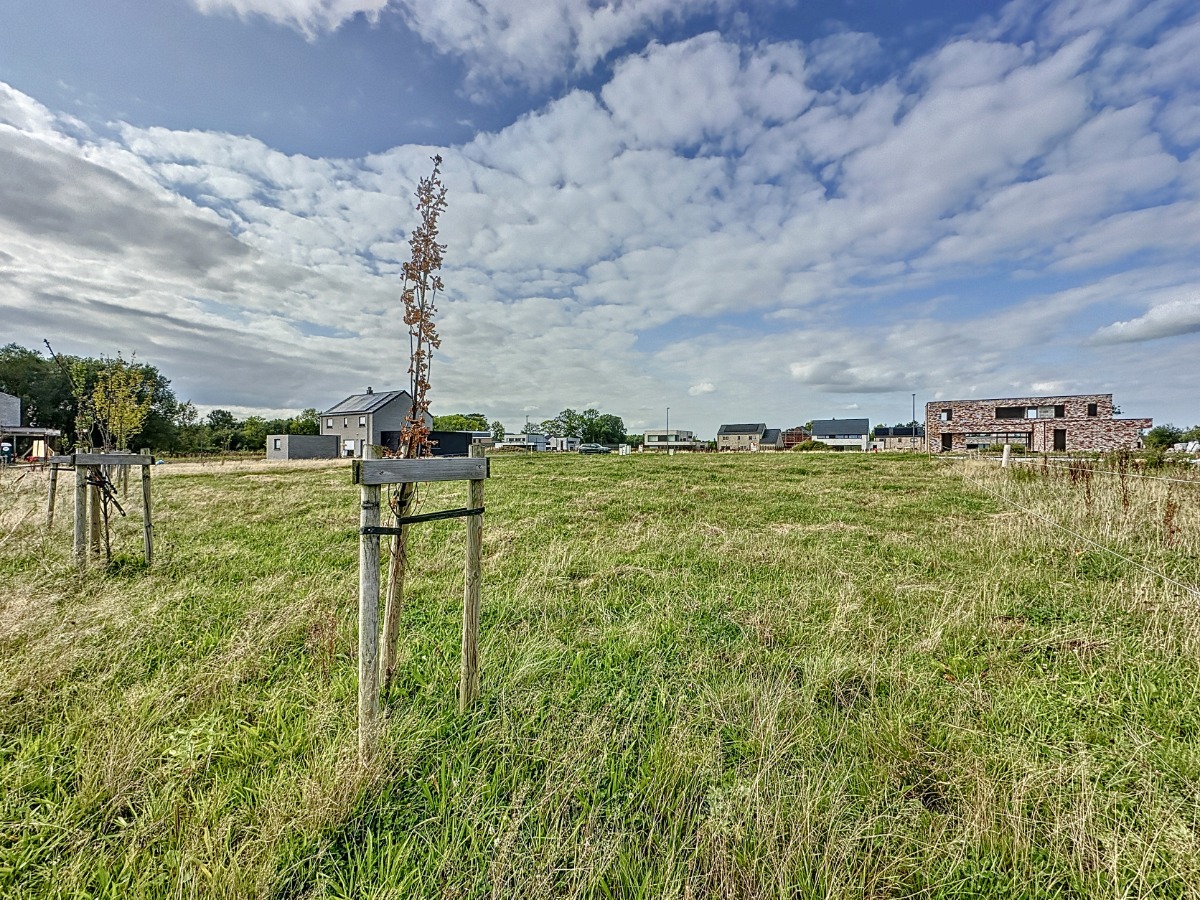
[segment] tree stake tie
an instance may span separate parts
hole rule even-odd
[[[403,526],[422,522],[483,515],[486,507],[481,506],[474,508],[461,508],[401,517],[395,520],[399,526]],[[402,533],[401,527],[364,526],[360,528],[359,533],[365,535],[398,535]]]

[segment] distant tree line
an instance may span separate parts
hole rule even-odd
[[[545,420],[536,426],[530,425],[529,429],[549,437],[569,437],[578,438],[585,443],[618,444],[626,441],[626,431],[622,417],[611,414],[604,414],[593,408],[586,409],[582,413],[569,408],[563,410],[554,418]]]
[[[1154,427],[1147,434],[1144,439],[1145,446],[1150,449],[1169,449],[1173,444],[1200,440],[1200,425],[1193,426],[1189,429],[1184,429],[1168,423]]]
[[[167,378],[154,366],[131,359],[60,355],[56,358],[13,343],[0,347],[0,390],[21,399],[21,426],[61,429],[65,445],[78,447],[149,448],[157,452],[194,453],[265,449],[267,434],[319,434],[319,411],[309,408],[292,417],[271,419],[252,415],[240,421],[228,410],[216,409],[201,419],[192,401],[178,401]]]

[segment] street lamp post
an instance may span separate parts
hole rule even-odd
[[[911,445],[914,449],[917,445],[915,408],[915,391],[912,394],[912,426]]]

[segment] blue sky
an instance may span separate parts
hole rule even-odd
[[[616,412],[634,429],[672,423],[710,436],[723,421],[760,421],[783,428],[814,418],[865,416],[884,424],[908,419],[911,400],[1111,391],[1126,414],[1191,425],[1200,420],[1195,361],[1200,355],[1200,10],[1185,0],[1014,0],[1010,2],[635,0],[606,4],[572,0],[163,0],[44,1],[0,10],[0,340],[90,354],[135,353],[170,376],[180,397],[249,414],[328,406],[366,386],[403,387],[406,347],[397,294],[416,181],[440,152],[449,196],[442,353],[434,365],[434,412],[481,411],[513,428],[570,406]]]

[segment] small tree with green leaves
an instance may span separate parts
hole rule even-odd
[[[97,375],[91,394],[91,406],[105,449],[127,450],[129,446],[129,439],[139,432],[149,413],[154,400],[146,373],[131,362],[126,362],[119,353],[115,360],[105,360],[105,365]]]

